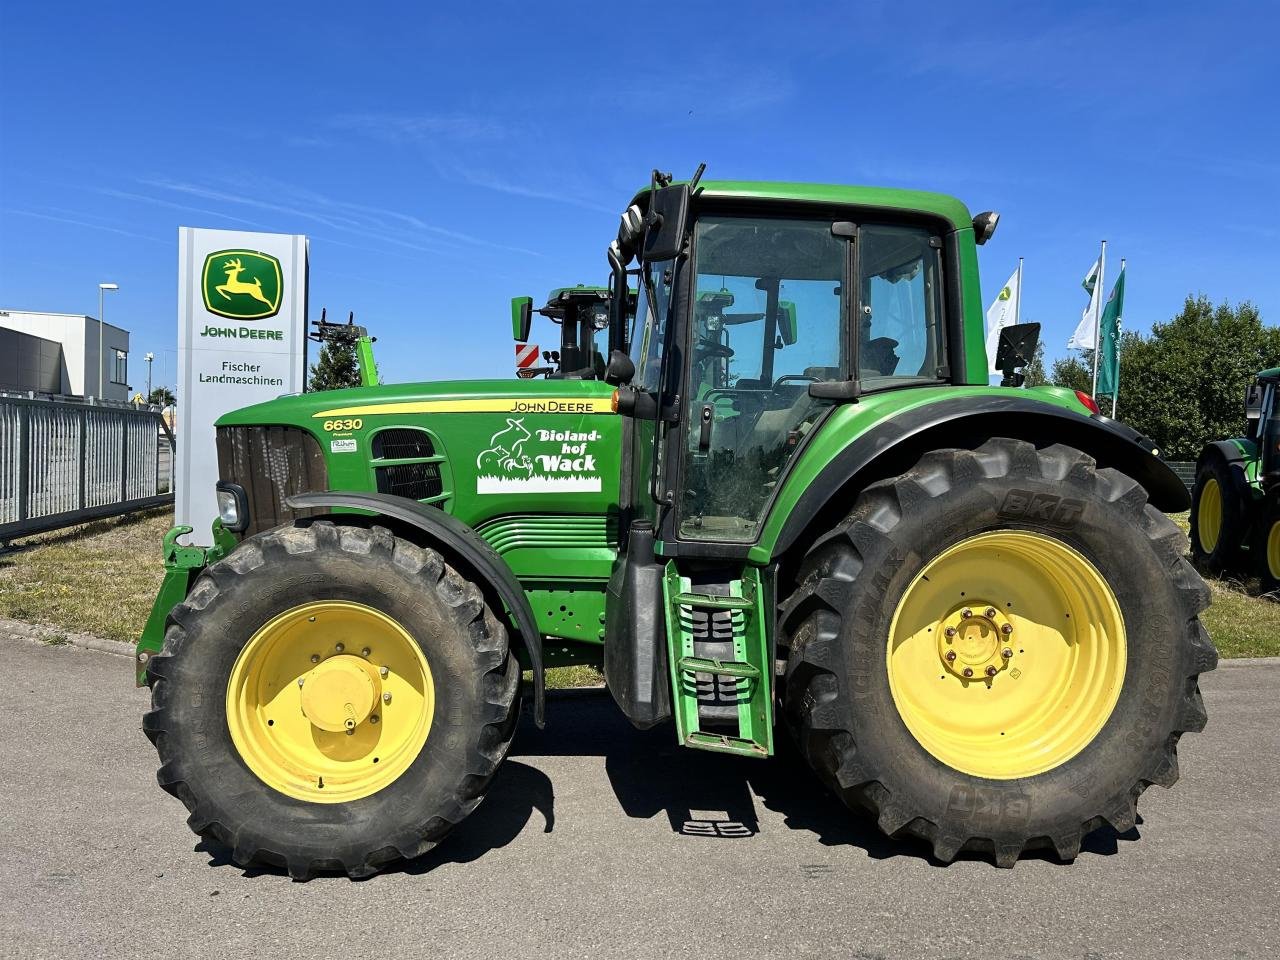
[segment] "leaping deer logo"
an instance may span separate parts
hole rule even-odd
[[[523,419],[506,418],[507,427],[494,434],[490,441],[491,446],[480,453],[476,460],[476,468],[483,472],[521,475],[527,477],[531,476],[534,468],[532,461],[523,451],[523,444],[531,438],[531,434],[523,425]]]
[[[225,300],[232,300],[231,294],[246,294],[271,308],[275,306],[262,292],[261,280],[255,277],[251,283],[239,280],[239,276],[244,270],[241,259],[237,257],[226,261],[223,265],[223,270],[227,277],[226,283],[216,286],[216,290]]]

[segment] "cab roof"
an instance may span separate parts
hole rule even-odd
[[[898,210],[940,217],[959,229],[972,227],[972,216],[964,203],[948,195],[916,190],[883,187],[762,181],[717,181],[704,179],[699,182],[696,192],[698,198],[713,199],[770,200],[844,205]],[[643,202],[650,188],[646,187],[636,193],[632,202]]]

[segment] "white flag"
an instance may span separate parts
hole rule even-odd
[[[1068,348],[1093,350],[1097,346],[1096,337],[1104,300],[1104,293],[1100,279],[1102,277],[1105,263],[1104,251],[1089,270],[1082,282],[1082,286],[1090,296],[1089,304],[1084,311],[1080,322],[1067,344]]]
[[[989,372],[993,374],[1000,373],[995,366],[1000,334],[1004,327],[1014,324],[1019,315],[1020,287],[1020,273],[1017,269],[1002,288],[986,313],[987,329],[986,347],[989,363]]]

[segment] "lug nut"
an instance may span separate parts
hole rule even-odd
[[[1013,627],[1011,623],[1006,623],[1001,626],[1001,630],[1003,634],[1008,635],[1013,632]]]
[[[969,678],[973,676],[973,672],[972,668],[966,667],[963,671],[963,677]]]
[[[389,673],[389,668],[385,666],[381,666],[379,670],[380,676],[384,679],[388,677]]]
[[[997,668],[993,665],[986,666],[985,672],[988,677],[995,677],[998,671]]]
[[[964,608],[961,613],[961,614],[964,619],[970,619],[973,615],[971,608]]]
[[[945,655],[945,659],[949,662],[954,662],[957,657],[955,650],[948,650]]]
[[[1013,652],[1011,648],[1007,648],[1002,649],[1001,654],[1004,659],[1009,659],[1013,656]]]
[[[369,647],[364,647],[361,651],[361,655],[366,658],[370,655],[371,651]]]
[[[988,607],[984,612],[985,617],[989,619],[994,618],[997,612],[994,607]]]
[[[303,687],[304,683],[304,679],[303,677],[299,677],[297,681],[297,684],[299,688]]]
[[[390,692],[384,692],[382,698],[384,703],[390,703],[392,699],[392,696]]]
[[[948,626],[945,630],[945,635],[949,638],[956,636],[957,632],[956,628],[952,626]]]
[[[378,724],[380,717],[376,714],[372,714],[369,718],[369,722],[372,724]]]
[[[312,654],[310,658],[310,662],[314,664],[319,662],[320,658],[318,654]]]
[[[345,649],[343,644],[340,642],[335,645],[335,651],[338,653],[342,653]]]

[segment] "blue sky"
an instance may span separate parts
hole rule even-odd
[[[379,362],[387,380],[511,375],[508,298],[606,278],[604,251],[622,208],[653,165],[686,176],[703,160],[711,178],[863,183],[939,190],[1004,216],[996,237],[980,253],[986,304],[1022,257],[1026,258],[1023,319],[1044,322],[1050,355],[1060,355],[1086,299],[1079,284],[1105,236],[1112,265],[1129,258],[1125,325],[1139,329],[1175,314],[1188,292],[1255,301],[1272,324],[1280,318],[1280,130],[1277,8],[1267,4],[1109,3],[900,3],[679,5],[433,4],[26,4],[0,0],[0,307],[96,313],[99,281],[118,282],[106,316],[133,331],[131,380],[142,385],[141,354],[156,351],[155,381],[172,383],[176,340],[176,237],[178,225],[304,233],[311,237],[311,307],[342,318],[350,309],[379,336]],[[553,340],[550,324],[540,320],[534,339]]]

